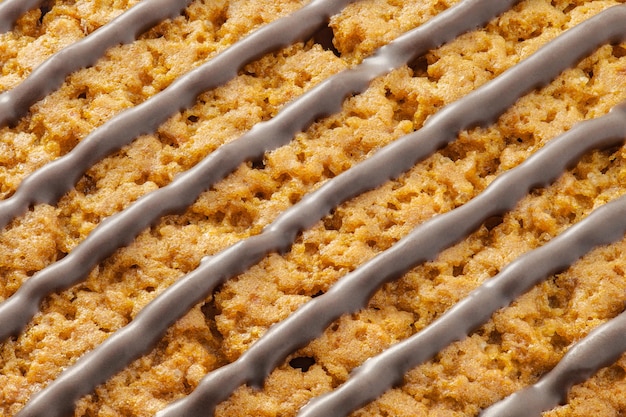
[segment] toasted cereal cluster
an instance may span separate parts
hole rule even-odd
[[[79,358],[131,321],[147,303],[201,263],[202,258],[258,233],[302,197],[405,134],[418,130],[432,114],[507,70],[568,29],[620,1],[524,0],[484,27],[465,34],[374,81],[364,93],[347,98],[340,113],[316,121],[289,144],[267,153],[262,160],[245,163],[202,195],[183,213],[165,216],[91,271],[86,281],[45,298],[38,313],[20,335],[0,343],[0,415],[14,416],[28,400]],[[523,97],[491,126],[463,131],[455,142],[431,155],[405,174],[343,204],[310,229],[303,231],[289,251],[269,254],[260,263],[222,285],[175,324],[152,350],[79,401],[74,416],[151,416],[175,400],[189,395],[207,373],[237,359],[272,326],[330,287],[344,275],[385,250],[424,221],[465,204],[486,188],[498,175],[514,167],[577,122],[601,116],[626,97],[626,46],[605,45],[548,85]],[[330,20],[332,43],[314,38],[265,55],[245,66],[231,82],[200,95],[195,105],[174,115],[153,134],[145,135],[90,168],[56,205],[37,204],[7,225],[0,235],[0,300],[10,297],[34,274],[61,259],[85,239],[98,224],[146,194],[163,187],[218,148],[272,117],[286,104],[334,74],[358,64],[378,48],[457,3],[451,0],[365,0],[352,3]],[[533,190],[513,211],[488,221],[464,240],[377,291],[365,309],[337,320],[319,337],[293,354],[269,375],[262,390],[242,386],[217,408],[216,416],[293,416],[312,398],[339,386],[367,359],[419,331],[521,254],[543,245],[605,203],[626,193],[626,151],[620,147],[591,152],[550,186]],[[487,324],[407,374],[403,383],[351,416],[469,416],[533,382],[556,365],[568,348],[598,325],[621,313],[626,299],[626,240],[594,250],[566,271],[553,276],[495,314]],[[111,48],[94,66],[72,73],[59,89],[38,102],[16,124],[0,128],[0,197],[9,198],[28,174],[72,150],[87,135],[120,112],[145,101],[170,85],[176,78],[207,61],[255,29],[303,7],[304,1],[237,0],[195,1],[177,18],[158,24],[131,43]],[[0,36],[0,90],[13,88],[50,55],[93,32],[138,2],[134,1],[50,1],[20,17],[13,30]],[[626,359],[622,358],[570,392],[567,402],[544,416],[619,416],[626,412]]]

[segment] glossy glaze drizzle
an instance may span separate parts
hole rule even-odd
[[[141,2],[84,38],[70,45],[53,55],[36,68],[23,82],[11,90],[0,94],[0,126],[15,122],[27,112],[31,105],[60,87],[68,75],[77,70],[92,66],[111,47],[132,42],[147,29],[168,18],[172,18],[180,14],[189,4],[192,0],[147,0]]]
[[[245,383],[261,387],[265,377],[291,353],[320,335],[327,326],[342,315],[356,312],[366,306],[369,299],[385,282],[397,278],[473,232],[490,216],[500,215],[509,210],[534,187],[547,185],[590,149],[615,146],[626,139],[626,119],[624,112],[616,110],[602,118],[583,123],[546,145],[522,164],[498,177],[483,193],[459,208],[435,217],[419,226],[395,245],[339,280],[328,292],[310,301],[285,320],[273,326],[235,362],[218,369],[204,379],[192,394],[158,413],[158,417],[173,417],[179,415],[201,415],[201,411],[215,406],[214,399],[220,397],[225,385],[236,387]],[[614,241],[623,236],[624,231],[610,221],[600,224],[608,209],[604,209],[554,240],[548,245],[519,259],[421,332],[367,361],[348,382],[331,393],[315,400],[302,410],[301,417],[328,416],[340,417],[376,398],[400,382],[407,371],[430,358],[450,343],[465,337],[471,331],[488,320],[493,312],[509,303],[549,274],[564,269],[596,245]],[[616,213],[611,219],[626,211],[626,198]]]
[[[616,361],[626,350],[626,312],[622,312],[619,316],[593,329],[587,336],[570,348],[558,364],[535,384],[520,391],[495,404],[482,412],[479,417],[525,417],[535,415],[539,416],[542,412],[555,407],[565,399],[568,391],[575,384],[585,381],[601,368],[605,367]],[[622,205],[614,209],[612,214],[619,217],[610,217],[621,223],[626,216],[626,203],[623,196],[615,205]],[[601,217],[598,222],[604,221]]]
[[[622,197],[595,210],[583,221],[573,226],[541,247],[525,254],[506,266],[501,272],[478,288],[425,328],[411,337],[394,345],[379,355],[368,360],[354,371],[350,379],[336,390],[315,399],[302,409],[298,417],[346,416],[353,410],[374,400],[388,389],[401,383],[405,374],[414,367],[430,359],[451,343],[463,339],[482,324],[486,323],[497,310],[508,305],[531,288],[555,273],[562,271],[595,247],[617,241],[626,234],[626,197]],[[482,194],[459,208],[436,217],[420,226],[398,243],[399,249],[392,249],[396,256],[385,254],[387,263],[393,266],[408,256],[415,256],[429,250],[433,241],[439,251],[444,249],[442,235],[448,235],[449,239],[465,237],[467,223],[475,229],[489,216],[502,214],[503,209],[508,210],[532,188],[553,181],[566,167],[572,165],[589,149],[610,147],[622,144],[626,138],[626,101],[602,118],[581,123],[568,132],[551,141],[520,165],[497,178]],[[613,362],[626,348],[626,342],[620,342],[609,350],[593,350],[592,345],[579,349],[575,360],[564,359],[569,365],[565,365],[559,375],[530,393],[520,394],[525,400],[505,404],[488,417],[507,416],[512,404],[517,404],[516,416],[530,417],[545,409],[547,402],[537,401],[533,408],[528,405],[538,399],[535,394],[558,400],[551,405],[556,405],[573,383],[585,379],[600,366]],[[341,300],[335,299],[340,305],[360,285],[375,278],[358,276],[357,269],[354,277],[346,276],[355,282],[344,285]],[[581,375],[576,372],[580,367],[587,371]],[[603,330],[598,334],[608,336],[607,330]],[[577,361],[577,369],[570,366]]]
[[[194,104],[197,96],[204,91],[221,85],[235,77],[239,69],[259,56],[289,45],[299,40],[307,39],[334,14],[353,0],[314,0],[292,14],[262,27],[218,55],[208,62],[179,78],[164,90],[144,102],[117,115],[83,139],[73,150],[26,177],[12,196],[0,202],[0,228],[4,227],[15,217],[27,210],[30,205],[39,203],[54,204],[59,198],[73,187],[87,169],[103,158],[130,143],[140,135],[152,133],[173,114]],[[0,108],[7,107],[0,103]]]
[[[13,27],[16,20],[24,13],[38,6],[44,2],[44,0],[4,0],[0,5],[0,33],[4,33],[10,31]]]
[[[553,41],[527,60],[430,118],[421,130],[405,137],[382,149],[376,155],[330,181],[283,214],[260,234],[238,243],[203,262],[200,267],[184,277],[144,308],[130,324],[113,335],[104,343],[83,357],[43,391],[35,395],[19,416],[61,415],[70,412],[74,401],[151,347],[153,340],[157,340],[165,329],[211,292],[216,285],[243,271],[264,257],[268,252],[288,250],[298,232],[320,219],[338,204],[360,193],[373,188],[409,169],[416,162],[454,139],[460,130],[492,122],[521,96],[534,88],[545,84],[603,43],[619,41],[625,37],[626,30],[621,23],[626,19],[626,6],[616,6],[580,25]],[[239,370],[248,367],[249,383],[259,386],[275,364],[264,360],[253,362],[238,362]],[[407,269],[396,264],[391,268],[386,268],[375,262],[365,269],[386,275],[384,280],[395,279]],[[352,292],[350,311],[360,308],[375,291],[375,286]],[[431,248],[410,260],[418,263],[432,258],[438,253],[430,244]],[[48,406],[51,402],[57,404],[70,404],[57,414],[51,414]],[[220,395],[231,389],[232,382],[220,381]],[[310,330],[304,337],[316,337],[324,327]],[[409,246],[403,243],[399,248],[401,254]],[[199,412],[204,415],[210,410],[205,406]],[[385,252],[376,259],[381,260],[390,255]],[[555,63],[554,54],[559,54],[560,59]],[[467,225],[462,233],[470,233]],[[495,206],[501,211],[508,207]],[[341,291],[341,282],[335,291]],[[210,375],[220,375],[218,371]],[[173,415],[181,415],[176,410]]]
[[[353,69],[344,71],[330,78],[287,105],[273,119],[258,124],[245,135],[219,148],[193,168],[175,178],[171,184],[141,198],[125,210],[106,219],[82,242],[60,261],[37,273],[24,283],[12,297],[0,304],[0,341],[19,333],[38,310],[41,300],[51,292],[66,289],[84,279],[92,268],[119,248],[128,244],[143,230],[163,215],[181,211],[193,203],[199,194],[232,172],[244,161],[258,159],[267,151],[286,144],[315,119],[339,111],[346,95],[363,92],[372,80],[409,61],[444,42],[444,37],[455,37],[488,20],[484,15],[485,6],[495,5],[494,12],[501,11],[517,0],[470,0],[457,9],[449,9],[417,29],[407,33],[385,47]],[[452,18],[460,22],[453,30],[448,27]]]

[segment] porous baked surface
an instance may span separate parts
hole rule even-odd
[[[264,160],[245,164],[198,199],[184,214],[167,216],[93,270],[86,281],[45,299],[41,309],[22,334],[0,344],[0,415],[11,416],[69,365],[127,323],[151,300],[208,256],[256,233],[303,196],[401,136],[420,128],[430,115],[508,69],[569,28],[620,1],[525,0],[484,27],[464,35],[373,82],[367,91],[346,100],[340,113],[314,123],[286,146],[266,154]],[[626,97],[626,45],[605,45],[547,86],[523,97],[490,127],[463,131],[458,139],[399,177],[346,203],[301,235],[288,253],[268,255],[261,263],[226,283],[173,326],[153,350],[78,402],[75,416],[149,416],[192,391],[206,373],[235,360],[271,326],[332,285],[343,275],[387,248],[425,220],[458,207],[476,196],[498,175],[514,167],[575,123],[603,115]],[[448,0],[365,0],[352,4],[331,20],[333,46],[308,40],[249,63],[230,83],[202,94],[196,105],[172,117],[156,134],[144,136],[92,167],[56,206],[38,205],[9,224],[0,235],[0,300],[11,296],[31,275],[65,256],[105,218],[121,210],[141,196],[167,184],[218,147],[242,135],[255,124],[275,116],[282,106],[329,76],[357,64],[377,48],[456,3]],[[348,378],[350,371],[387,347],[416,333],[522,253],[540,246],[605,203],[625,193],[626,152],[622,147],[591,152],[550,186],[533,191],[503,218],[492,219],[463,241],[376,292],[366,309],[335,321],[324,334],[291,356],[269,376],[262,391],[243,386],[217,408],[217,416],[293,416],[309,399],[337,387]],[[470,416],[507,395],[534,382],[557,363],[570,346],[600,324],[622,312],[626,298],[626,240],[594,250],[569,269],[550,278],[496,314],[486,325],[407,374],[403,383],[352,416]],[[90,132],[121,111],[142,102],[255,29],[303,6],[300,1],[196,1],[179,17],[154,27],[131,44],[112,48],[95,66],[71,74],[60,89],[39,102],[14,126],[0,128],[0,196],[8,198],[27,174],[68,152]],[[56,1],[23,15],[12,32],[0,36],[0,89],[9,89],[25,78],[33,67],[64,46],[83,37],[133,5],[134,1],[84,1]],[[572,389],[567,402],[544,416],[619,416],[626,412],[626,359],[622,359]]]

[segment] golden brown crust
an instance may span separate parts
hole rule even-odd
[[[347,99],[341,113],[315,123],[288,145],[267,154],[262,163],[248,163],[207,192],[183,214],[167,216],[96,268],[85,282],[48,298],[23,334],[0,345],[0,415],[14,415],[32,395],[80,357],[130,321],[143,306],[207,256],[256,233],[304,195],[397,138],[420,127],[430,115],[506,70],[573,25],[619,2],[526,0],[484,28],[464,35],[415,62],[373,82],[365,93]],[[173,326],[154,350],[79,402],[75,416],[150,416],[173,400],[189,394],[206,373],[236,359],[268,329],[361,263],[386,249],[424,220],[464,204],[483,190],[497,175],[513,167],[577,122],[602,115],[626,96],[626,48],[607,45],[542,89],[524,97],[491,127],[463,132],[456,142],[433,155],[401,177],[344,204],[301,236],[286,255],[271,254],[249,271],[228,282]],[[55,207],[39,205],[10,224],[0,236],[0,298],[10,297],[29,276],[64,256],[106,217],[118,212],[143,195],[164,185],[222,144],[236,138],[260,121],[273,117],[283,105],[326,78],[361,61],[376,48],[456,3],[438,0],[355,2],[331,20],[336,52],[311,41],[294,45],[249,64],[227,85],[202,94],[195,106],[171,118],[155,135],[147,135],[95,165]],[[621,148],[592,152],[550,187],[536,190],[500,220],[491,221],[462,242],[377,292],[366,310],[337,320],[323,335],[293,355],[270,375],[263,391],[241,386],[217,411],[218,416],[292,416],[312,397],[328,391],[345,381],[350,371],[383,349],[414,334],[519,255],[541,245],[587,215],[593,209],[625,193],[626,151]],[[409,372],[404,383],[353,416],[474,416],[480,409],[532,382],[555,365],[571,344],[622,311],[626,289],[625,241],[595,250],[571,268],[531,290],[466,339],[447,348],[433,360]],[[61,89],[36,104],[16,126],[0,129],[0,193],[8,198],[27,174],[72,149],[88,133],[124,109],[142,102],[260,25],[299,8],[300,2],[247,1],[194,2],[182,17],[160,24],[130,45],[113,48],[94,67],[73,73]],[[120,1],[94,11],[93,4],[56,2],[40,23],[41,10],[30,11],[0,43],[1,87],[6,90],[20,81],[45,57],[94,30],[134,3]],[[545,416],[613,416],[626,410],[626,363],[623,358],[571,392],[568,403]]]

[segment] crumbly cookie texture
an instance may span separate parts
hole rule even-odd
[[[525,0],[484,27],[464,35],[373,82],[367,91],[346,100],[340,113],[316,122],[286,146],[268,153],[262,161],[249,162],[203,194],[184,214],[166,216],[93,270],[85,282],[46,298],[40,311],[21,335],[0,344],[0,414],[11,416],[61,372],[128,322],[152,299],[211,254],[256,233],[303,196],[401,136],[420,128],[429,116],[506,70],[570,27],[620,1]],[[479,194],[496,176],[518,165],[552,138],[581,121],[605,114],[626,96],[626,45],[606,45],[546,86],[523,97],[491,126],[462,132],[457,140],[399,177],[344,204],[301,236],[285,255],[269,254],[261,263],[223,285],[174,325],[154,349],[78,402],[75,416],[148,416],[190,393],[206,373],[235,360],[273,325],[328,288],[342,276],[395,243],[423,221],[460,206]],[[38,205],[10,223],[0,235],[0,300],[11,296],[30,276],[66,255],[102,221],[196,164],[209,153],[278,113],[282,106],[328,77],[359,62],[377,48],[456,3],[448,0],[366,0],[354,3],[332,19],[333,45],[306,41],[265,56],[246,66],[227,84],[201,95],[196,105],[172,117],[156,134],[146,135],[92,167],[56,206]],[[626,150],[617,148],[591,152],[550,186],[532,191],[512,212],[488,222],[466,239],[377,292],[366,309],[335,321],[320,337],[286,359],[269,377],[262,391],[243,386],[217,408],[216,416],[293,416],[311,398],[338,387],[366,359],[419,331],[516,257],[543,244],[603,204],[625,193]],[[404,382],[352,416],[468,416],[536,380],[555,365],[571,345],[599,324],[621,313],[626,300],[625,261],[626,241],[594,250],[569,269],[550,278],[496,314],[487,324],[406,375]],[[73,73],[59,90],[32,106],[31,111],[14,126],[0,128],[0,196],[9,198],[26,175],[69,151],[90,132],[121,111],[142,102],[260,26],[302,7],[300,1],[196,1],[179,17],[156,26],[131,44],[112,48],[95,66]],[[13,31],[0,36],[0,89],[9,89],[24,79],[37,64],[64,46],[87,35],[133,5],[134,1],[91,2],[58,1],[22,16]],[[544,416],[616,416],[626,412],[626,359],[621,359],[571,391],[568,402]]]

